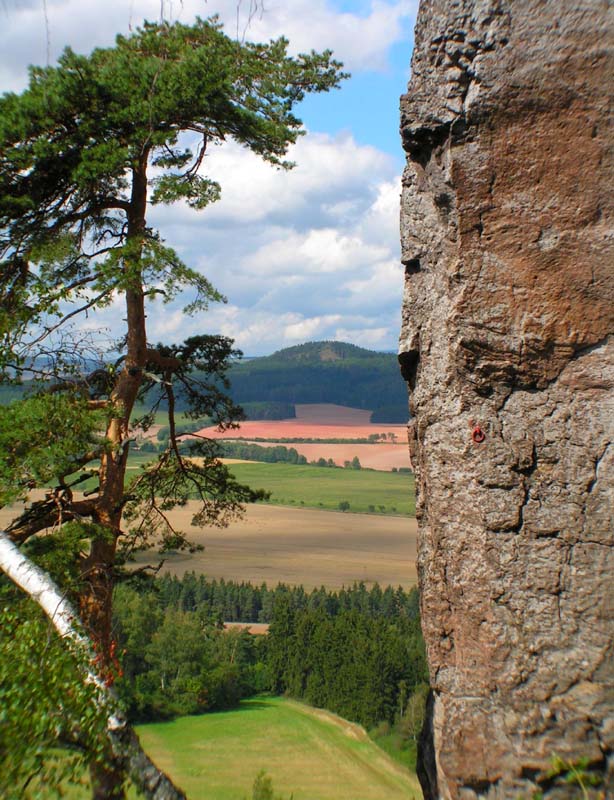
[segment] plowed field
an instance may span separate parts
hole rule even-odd
[[[245,421],[236,429],[221,432],[213,428],[204,428],[199,434],[218,439],[234,439],[239,438],[247,440],[265,439],[272,443],[284,443],[283,440],[296,439],[328,440],[335,439],[351,440],[356,439],[367,439],[375,434],[383,435],[387,442],[362,445],[359,452],[356,445],[326,444],[326,451],[319,445],[292,443],[295,448],[311,461],[321,457],[327,459],[331,458],[340,465],[357,455],[364,466],[385,470],[409,466],[406,425],[369,422],[371,411],[349,408],[332,404],[297,404],[296,409],[296,418],[276,421]],[[365,448],[379,448],[368,452]]]

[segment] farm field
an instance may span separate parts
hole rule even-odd
[[[244,519],[233,521],[227,529],[209,528],[191,528],[190,521],[196,506],[190,503],[186,508],[175,509],[169,516],[177,527],[187,532],[191,541],[205,546],[205,550],[192,554],[180,552],[166,554],[163,570],[180,576],[189,570],[205,574],[208,578],[263,583],[273,586],[280,582],[292,585],[303,585],[308,590],[322,586],[332,590],[351,585],[358,581],[410,588],[417,583],[416,567],[417,521],[408,517],[346,513],[256,504],[249,505]],[[134,566],[157,562],[159,557],[154,553],[138,553]]]
[[[191,540],[205,546],[204,552],[167,554],[164,569],[180,576],[191,569],[211,577],[275,585],[280,582],[312,588],[323,585],[332,590],[360,581],[409,588],[417,582],[415,569],[417,525],[413,515],[413,476],[406,473],[391,473],[250,462],[231,465],[238,479],[274,491],[278,504],[250,504],[244,519],[233,521],[227,529],[191,527],[191,518],[196,509],[194,502],[169,513],[176,527],[187,532]],[[159,558],[155,551],[137,555],[136,564],[157,563]],[[0,525],[6,525],[16,514],[15,508],[0,509]],[[138,453],[131,460],[131,471],[150,459],[151,455]],[[352,513],[376,504],[385,506],[386,513]],[[351,504],[348,512],[324,510],[326,506],[334,510],[343,499]],[[43,495],[39,491],[31,493],[34,500]],[[321,502],[324,508],[307,508]]]
[[[366,424],[370,424],[371,411],[365,409],[353,408],[336,404],[328,403],[320,403],[304,404],[296,403],[295,408],[296,420],[304,423],[327,424],[356,424],[361,425]]]
[[[186,792],[190,800],[242,800],[250,797],[254,778],[263,769],[272,777],[276,795],[281,794],[287,799],[292,792],[295,800],[417,800],[421,795],[416,778],[394,762],[370,740],[363,729],[336,716],[287,699],[263,697],[242,702],[238,710],[181,718],[172,722],[144,725],[137,730],[145,748],[159,766],[170,774]]]
[[[279,463],[261,463],[249,462],[231,465],[231,470],[238,480],[256,489],[261,488],[271,492],[270,503],[285,505],[301,505],[332,510],[337,510],[341,501],[348,501],[349,509],[354,512],[379,512],[415,515],[414,478],[411,473],[393,473],[365,470],[340,469]]]
[[[295,404],[296,418],[272,421],[245,421],[236,429],[221,432],[213,428],[205,428],[199,432],[212,438],[242,438],[246,439],[263,438],[273,441],[290,438],[317,439],[356,439],[367,438],[375,433],[392,434],[397,442],[404,443],[407,439],[406,425],[383,423],[369,423],[371,411],[329,404]]]
[[[240,438],[250,440],[258,438],[273,441],[288,439],[364,439],[375,433],[384,434],[393,433],[397,442],[406,442],[407,430],[405,425],[382,423],[356,425],[350,424],[316,423],[306,423],[293,419],[272,421],[243,421],[238,428],[226,431],[220,431],[212,427],[201,429],[198,433],[213,439],[236,439]]]
[[[292,505],[331,510],[338,510],[340,501],[348,501],[351,512],[415,515],[414,475],[410,473],[396,473],[368,470],[341,469],[281,463],[248,462],[236,459],[228,459],[229,466],[239,482],[247,484],[255,489],[264,489],[271,492],[269,503],[279,505]],[[148,453],[136,453],[130,455],[127,476],[132,477],[141,465],[156,457]]]
[[[407,444],[379,443],[368,444],[356,443],[341,444],[333,443],[319,442],[317,443],[295,443],[283,445],[295,449],[300,454],[305,456],[308,461],[316,461],[320,458],[332,459],[337,466],[344,466],[345,460],[350,461],[356,456],[359,460],[362,467],[384,471],[403,468],[407,469],[411,466]],[[267,442],[264,446],[274,446],[283,442]]]

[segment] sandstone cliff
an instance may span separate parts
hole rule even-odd
[[[422,757],[422,779],[426,798],[531,798],[539,788],[549,798],[580,797],[579,789],[545,777],[554,753],[574,764],[584,757],[602,782],[597,795],[614,799],[614,337],[614,163],[612,117],[614,6],[605,0],[421,0],[410,86],[402,101],[402,134],[407,157],[402,203],[402,244],[406,278],[400,360],[410,388],[412,460],[416,466],[421,534],[419,558],[423,621],[433,687]]]

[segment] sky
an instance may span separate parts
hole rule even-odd
[[[322,339],[345,341],[376,350],[397,350],[403,278],[399,252],[399,211],[400,177],[404,162],[399,135],[399,97],[407,88],[417,0],[63,0],[0,0],[0,91],[20,91],[27,85],[27,65],[53,63],[66,44],[85,54],[96,46],[111,46],[117,33],[128,34],[146,20],[170,19],[188,23],[195,18],[219,14],[228,34],[262,42],[284,34],[293,53],[330,48],[352,76],[338,91],[310,96],[296,109],[308,132],[287,154],[297,165],[291,172],[279,171],[232,142],[210,149],[203,170],[222,185],[222,199],[199,213],[182,204],[150,208],[148,221],[189,265],[202,271],[228,300],[192,318],[185,316],[179,299],[168,305],[154,304],[148,315],[150,341],[177,342],[199,333],[219,333],[232,337],[247,356],[264,355],[294,344]],[[98,313],[84,324],[116,336],[121,327],[122,305],[120,299]]]

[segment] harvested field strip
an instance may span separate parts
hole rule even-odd
[[[250,796],[254,777],[263,769],[272,777],[275,791],[287,798],[292,792],[295,800],[417,800],[421,796],[415,776],[394,764],[358,727],[339,718],[285,699],[264,697],[242,702],[238,710],[184,718],[168,723],[141,726],[138,731],[145,748],[159,765],[173,776],[191,799],[239,800]]]
[[[345,461],[350,461],[356,456],[364,468],[388,471],[401,468],[406,469],[410,468],[409,452],[407,444],[353,443],[328,443],[324,442],[310,443],[297,443],[287,444],[279,442],[271,442],[261,446],[274,446],[281,445],[294,448],[300,455],[304,455],[309,461],[316,461],[320,458],[331,459],[339,466],[343,466]],[[257,442],[246,442],[250,444],[262,444]]]
[[[273,586],[280,582],[295,586],[302,585],[308,590],[322,586],[330,590],[336,590],[362,580],[369,586],[376,582],[383,586],[401,586],[407,590],[416,584],[417,523],[415,518],[382,515],[346,513],[258,504],[249,504],[245,517],[231,522],[227,529],[191,527],[191,519],[199,507],[194,500],[185,505],[168,513],[176,528],[186,532],[190,541],[204,547],[204,551],[166,553],[163,570],[180,576],[189,571],[205,574],[210,578],[263,583]],[[159,562],[159,553],[154,552],[137,552],[134,563],[136,567]],[[6,526],[17,513],[18,506],[0,508],[0,526]],[[32,492],[32,499],[42,499],[42,491]]]
[[[406,590],[417,584],[416,567],[417,521],[408,517],[345,513],[257,504],[248,505],[245,517],[231,522],[228,528],[192,528],[190,522],[198,504],[191,502],[170,512],[170,518],[177,528],[186,532],[190,541],[206,549],[194,553],[180,552],[166,554],[163,570],[180,576],[189,570],[204,574],[209,578],[243,581],[274,586],[280,582],[295,586],[302,585],[308,590],[322,586],[332,591],[363,580],[369,586],[376,582],[383,586],[401,586]],[[135,566],[158,563],[159,557],[155,552],[141,552],[136,555]]]

